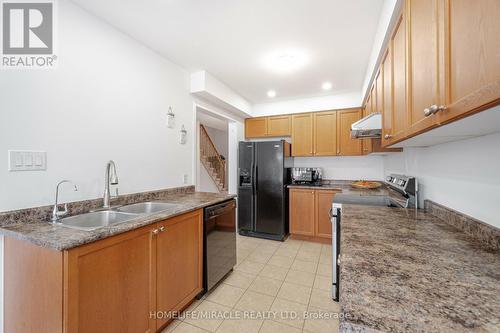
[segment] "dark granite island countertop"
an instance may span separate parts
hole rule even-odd
[[[393,208],[352,205],[344,205],[342,214],[340,288],[340,305],[343,316],[340,320],[340,332],[500,332],[500,252],[486,248],[459,230],[426,212]]]
[[[149,215],[139,215],[133,219],[126,222],[109,227],[103,227],[95,230],[87,231],[79,230],[57,225],[53,225],[47,222],[48,218],[43,219],[37,218],[24,219],[22,222],[11,222],[0,224],[0,234],[10,237],[27,241],[37,245],[59,250],[66,250],[138,228],[188,212],[206,207],[235,197],[235,195],[191,191],[170,193],[168,191],[163,194],[149,193],[141,194],[144,199],[127,203],[155,200],[178,204],[179,205],[161,212]],[[89,205],[86,203],[76,203],[75,206],[84,206]],[[100,204],[100,200],[92,200]],[[88,206],[83,209],[87,210]],[[6,212],[9,213],[14,216],[11,212]]]

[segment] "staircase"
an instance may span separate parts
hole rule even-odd
[[[208,134],[204,126],[200,124],[200,159],[203,165],[212,179],[216,185],[219,191],[224,193],[227,192],[226,167],[226,161],[222,159],[220,154],[217,150],[214,144]]]

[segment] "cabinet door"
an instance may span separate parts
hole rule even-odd
[[[269,136],[290,136],[291,130],[291,116],[271,116],[273,117],[268,117],[267,134]]]
[[[500,57],[499,53],[500,47],[500,0],[482,0],[478,1],[458,0],[448,1],[446,3],[445,29],[446,53],[446,71],[448,75],[446,79],[446,110],[437,113],[439,123],[445,123],[459,117],[473,112],[488,104],[498,104],[500,97]]]
[[[315,236],[327,238],[331,238],[332,234],[332,228],[330,219],[329,212],[332,206],[332,201],[334,196],[336,192],[328,190],[315,190],[315,211],[316,215],[315,222]]]
[[[202,290],[203,254],[203,237],[202,232],[203,214],[202,209],[194,212],[178,216],[167,220],[158,224],[159,232],[157,236],[157,256],[156,260],[157,278],[157,311],[179,311],[185,306]],[[157,328],[166,323],[166,319],[158,320]]]
[[[356,139],[351,139],[351,124],[361,119],[362,113],[362,109],[355,109],[353,110],[343,110],[337,111],[337,129],[338,137],[337,141],[338,151],[337,150],[338,155],[348,156],[353,155],[362,155],[362,140]]]
[[[406,38],[405,17],[404,10],[403,13],[399,19],[391,39],[391,43],[393,54],[392,74],[393,78],[393,127],[394,135],[402,134],[408,127],[408,118],[406,98]]]
[[[150,312],[155,310],[155,270],[154,263],[156,250],[155,245],[155,238],[152,232],[153,226],[148,226],[143,228],[89,244],[65,252],[64,278],[65,290],[64,302],[65,324],[65,332],[78,332],[83,333],[104,332],[115,333],[130,332],[156,332],[154,319],[150,317]]]
[[[335,110],[330,112],[320,112],[314,113],[314,145],[313,154],[316,156],[331,156],[336,155],[337,143],[337,131],[336,114]]]
[[[383,96],[382,119],[382,136],[381,140],[383,145],[387,144],[391,138],[393,134],[393,124],[392,126],[393,116],[392,114],[393,110],[392,105],[393,101],[392,82],[392,49],[390,45],[382,61],[383,79]]]
[[[314,191],[309,189],[290,189],[290,200],[289,204],[290,216],[290,233],[299,235],[312,236],[314,235],[315,225],[314,218],[315,220],[315,207],[314,203],[315,199]]]
[[[406,4],[409,30],[408,35],[408,48],[409,56],[408,81],[409,85],[408,106],[411,128],[410,132],[418,132],[425,128],[431,127],[435,122],[435,117],[426,117],[423,110],[433,105],[442,103],[440,96],[439,76],[440,68],[439,59],[440,55],[439,44],[439,27],[438,2],[443,2],[440,0],[407,0]],[[423,124],[417,124],[423,121]]]
[[[362,117],[365,117],[369,115],[374,112],[375,112],[375,105],[374,107],[376,97],[375,90],[375,86],[373,86],[367,100],[366,107],[362,112]],[[372,139],[361,139],[362,143],[362,155],[366,155],[372,152]]]
[[[252,138],[263,137],[267,136],[267,131],[268,121],[267,117],[261,117],[259,118],[249,118],[245,120],[245,134],[246,138]]]
[[[307,114],[292,115],[292,156],[313,156],[313,116],[311,112]]]

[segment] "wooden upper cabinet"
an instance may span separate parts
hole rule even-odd
[[[65,256],[66,265],[64,273],[64,282],[66,293],[64,301],[65,312],[65,332],[156,332],[155,320],[150,317],[150,311],[155,311],[155,277],[154,256],[156,252],[155,243],[155,238],[152,233],[152,225],[143,228],[69,250]]]
[[[292,116],[292,156],[313,156],[313,113],[308,113],[306,114],[298,114]]]
[[[408,99],[408,110],[410,118],[410,125],[413,126],[422,121],[426,122],[411,130],[417,131],[422,127],[428,127],[433,125],[435,117],[429,118],[425,116],[424,110],[434,105],[438,105],[442,103],[442,99],[440,95],[441,90],[439,76],[441,67],[439,59],[442,52],[439,47],[440,43],[439,31],[439,24],[440,16],[438,10],[438,2],[444,2],[441,0],[406,0],[406,6],[408,21],[408,59],[409,63],[408,78],[409,90]]]
[[[379,72],[376,77],[375,86],[375,94],[376,98],[374,100],[375,105],[374,106],[374,112],[381,113],[383,112],[384,95],[383,92],[383,75],[384,77],[383,67],[381,66],[379,70]]]
[[[305,236],[313,236],[315,229],[315,191],[310,189],[296,189],[290,189],[289,216],[290,214],[290,233]]]
[[[362,118],[362,109],[350,109],[348,110],[341,110],[337,111],[337,130],[339,134],[337,144],[337,155],[362,155],[362,144],[360,139],[351,139],[351,125]]]
[[[317,112],[313,114],[314,126],[313,130],[314,136],[314,143],[313,154],[316,156],[323,156],[336,155],[337,145],[337,115],[335,111],[331,111],[327,112]]]
[[[393,112],[392,104],[393,100],[392,85],[392,51],[390,46],[386,52],[381,65],[383,69],[383,96],[382,119],[382,144],[386,144],[391,138],[393,134],[392,130],[393,126],[392,124],[393,118],[392,112]]]
[[[336,192],[332,190],[315,190],[315,211],[316,215],[315,222],[315,236],[327,238],[331,238],[332,234],[332,226],[328,212],[331,208],[333,198]]]
[[[500,103],[500,0],[482,0],[478,1],[458,0],[446,1],[445,14],[444,36],[446,49],[445,56],[445,66],[447,75],[445,79],[446,90],[445,103],[446,109],[437,113],[439,123],[445,123],[475,111],[486,105],[491,106]]]
[[[406,71],[406,39],[405,14],[403,12],[399,19],[390,41],[393,53],[392,64],[393,88],[393,130],[395,136],[403,132],[408,128],[407,98]]]
[[[267,136],[290,136],[291,130],[291,116],[287,115],[282,116],[274,116],[268,117],[267,124]]]
[[[263,137],[267,136],[268,128],[268,118],[266,117],[259,117],[257,118],[249,118],[245,120],[245,136],[248,138],[254,138]]]
[[[160,231],[157,236],[157,311],[163,312],[168,311],[179,311],[191,301],[202,289],[203,256],[202,211],[200,210],[194,212],[178,216],[157,224]],[[157,329],[161,326],[166,323],[166,319],[159,319],[157,325]]]

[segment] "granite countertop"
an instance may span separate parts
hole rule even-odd
[[[466,234],[427,212],[394,208],[353,205],[344,205],[342,214],[340,288],[340,304],[343,315],[340,320],[340,332],[500,332],[500,251],[484,248],[481,243],[475,242]]]
[[[160,199],[154,201],[161,201],[178,204],[178,206],[155,214],[147,215],[140,215],[133,219],[124,223],[89,231],[78,230],[58,225],[49,224],[46,219],[38,219],[34,218],[30,220],[14,223],[8,223],[0,224],[0,233],[7,236],[27,241],[37,245],[59,250],[66,250],[111,236],[135,229],[169,218],[185,213],[212,205],[235,197],[235,195],[201,192],[189,192],[185,193],[172,193],[164,195]],[[150,201],[148,197],[141,201]]]

